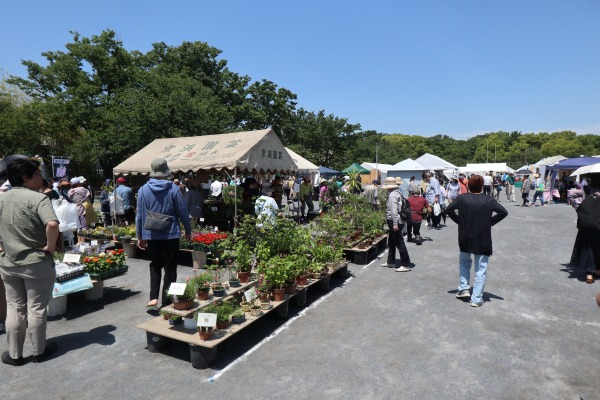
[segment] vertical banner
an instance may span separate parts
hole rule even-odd
[[[62,178],[68,176],[68,168],[70,161],[69,157],[52,156],[52,173],[54,177]]]

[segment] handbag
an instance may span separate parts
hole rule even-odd
[[[77,230],[81,227],[79,218],[77,210],[77,205],[74,203],[70,203],[66,201],[62,201],[55,210],[56,215],[59,221],[59,231],[64,232],[73,230]],[[59,202],[53,203],[58,204]]]
[[[151,211],[147,209],[143,228],[147,230],[155,231],[163,233],[169,233],[170,229],[173,222],[173,216],[160,213],[159,212]]]
[[[147,210],[144,225],[144,229],[148,230],[157,231],[165,233],[168,233],[172,224],[173,216],[167,215],[160,213]]]

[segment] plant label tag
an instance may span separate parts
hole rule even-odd
[[[201,221],[199,222],[204,222],[205,220],[205,219],[201,217],[199,220]]]
[[[170,295],[175,295],[179,296],[184,294],[186,287],[186,283],[172,283],[169,288],[168,293]]]
[[[79,247],[79,251],[82,253],[85,253],[87,247],[84,245],[80,245]]]
[[[63,261],[65,263],[79,263],[80,261],[80,254],[76,254],[68,253],[69,254],[64,254]]]
[[[197,316],[197,326],[200,327],[214,327],[216,326],[217,318],[217,314],[211,313],[198,313]]]
[[[125,225],[128,226],[129,224],[129,222],[127,221],[125,221]]]
[[[98,240],[91,240],[91,246],[97,246],[98,244]]]
[[[218,232],[219,230],[219,228],[217,227],[215,227],[215,232]]]
[[[244,292],[244,295],[247,302],[252,302],[255,298],[256,300],[257,294],[255,288],[252,288]]]
[[[95,223],[91,223],[91,226],[94,227],[95,227],[96,224]]]
[[[300,184],[296,183],[294,185],[294,191],[295,193],[299,193],[300,189]]]

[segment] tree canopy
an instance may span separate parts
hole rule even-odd
[[[249,76],[230,71],[219,50],[203,42],[183,42],[179,47],[155,42],[147,53],[126,50],[114,31],[107,30],[88,39],[72,31],[73,40],[65,45],[65,51],[49,51],[42,53],[47,62],[45,66],[31,61],[22,62],[27,68],[27,78],[0,76],[0,138],[3,144],[3,153],[33,153],[43,155],[70,155],[75,161],[91,170],[100,167],[105,176],[110,176],[113,167],[157,138],[205,135],[272,127],[284,144],[316,164],[341,169],[353,162],[367,161],[393,164],[408,157],[417,158],[428,151],[457,165],[463,165],[469,162],[503,161],[515,168],[551,155],[561,154],[566,157],[600,154],[600,135],[578,135],[569,131],[551,133],[491,132],[460,141],[444,134],[430,137],[362,130],[360,125],[321,110],[309,111],[297,106],[297,94],[266,79],[254,80]]]

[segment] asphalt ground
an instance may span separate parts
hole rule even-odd
[[[152,317],[145,312],[149,286],[148,260],[129,259],[129,274],[106,281],[104,298],[86,302],[81,295],[69,295],[67,313],[48,322],[48,338],[59,343],[59,351],[44,363],[30,363],[31,345],[25,342],[26,364],[18,368],[0,364],[0,390],[2,399],[95,399],[99,398],[156,399],[160,398],[209,399],[600,399],[600,310],[594,300],[600,284],[587,285],[581,276],[567,268],[576,232],[574,209],[562,204],[524,209],[503,201],[510,215],[493,229],[494,253],[490,260],[483,307],[475,308],[455,297],[458,281],[457,227],[450,219],[440,231],[423,229],[422,234],[429,239],[422,246],[408,245],[414,269],[403,274],[381,266],[387,253],[368,265],[349,265],[350,277],[333,279],[329,293],[311,290],[305,308],[291,307],[287,320],[266,317],[220,346],[216,362],[212,369],[198,370],[191,368],[187,344],[174,345],[163,353],[150,353],[146,348],[146,335],[135,326]],[[194,273],[190,266],[179,266],[179,277]],[[5,336],[0,336],[0,351],[6,351]]]

